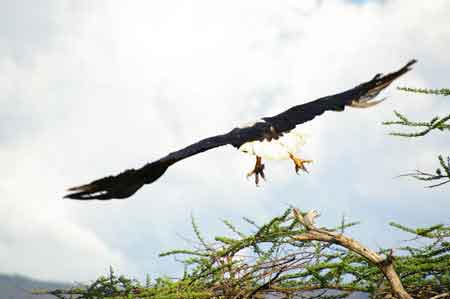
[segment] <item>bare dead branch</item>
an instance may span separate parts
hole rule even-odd
[[[293,209],[294,217],[306,228],[306,232],[293,237],[295,240],[302,241],[321,241],[340,245],[358,254],[380,269],[380,270],[388,281],[394,296],[399,299],[412,299],[412,297],[407,293],[402,284],[399,277],[396,272],[393,263],[393,257],[391,252],[385,259],[372,250],[355,240],[340,233],[315,227],[314,223],[314,219],[320,215],[315,211],[310,211],[304,216],[300,213],[298,209]]]

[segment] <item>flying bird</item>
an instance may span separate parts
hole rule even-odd
[[[259,184],[259,177],[265,178],[263,159],[285,159],[290,160],[294,163],[295,171],[307,171],[305,164],[313,162],[296,156],[296,152],[303,143],[303,136],[292,130],[297,126],[311,120],[327,111],[343,111],[346,106],[357,108],[367,108],[375,106],[385,99],[375,100],[376,96],[396,79],[409,71],[416,60],[411,60],[405,66],[394,72],[385,75],[377,74],[372,79],[353,88],[337,94],[323,97],[313,101],[295,106],[283,112],[271,117],[264,117],[254,122],[239,126],[224,134],[206,138],[177,151],[171,153],[138,169],[129,169],[117,175],[105,177],[80,186],[69,188],[65,198],[84,200],[107,200],[115,198],[121,199],[130,197],[145,184],[151,184],[163,175],[169,167],[182,160],[192,156],[220,146],[231,145],[241,151],[256,156],[256,162],[253,170],[246,175],[255,177],[255,184]]]

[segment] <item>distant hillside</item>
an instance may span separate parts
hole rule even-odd
[[[69,284],[41,281],[32,279],[17,275],[0,274],[0,298],[3,299],[54,299],[57,297],[51,296],[41,296],[31,295],[30,291],[34,289],[55,289],[66,288],[70,286]]]

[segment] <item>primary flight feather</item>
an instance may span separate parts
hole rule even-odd
[[[260,175],[264,179],[264,165],[261,159],[291,159],[294,163],[296,171],[302,170],[307,171],[305,164],[313,161],[300,159],[294,155],[303,142],[303,137],[292,130],[298,125],[307,122],[327,111],[343,111],[346,106],[358,108],[366,108],[374,106],[384,100],[373,100],[379,93],[396,79],[409,71],[416,60],[412,60],[398,70],[386,75],[378,74],[370,80],[344,92],[322,98],[303,104],[295,106],[281,113],[271,117],[265,117],[253,123],[237,127],[227,133],[207,138],[165,156],[138,169],[129,169],[117,175],[105,177],[84,185],[69,188],[70,193],[65,198],[84,200],[107,200],[115,198],[128,198],[144,185],[152,183],[162,176],[170,166],[184,159],[202,152],[224,145],[231,145],[242,151],[256,156],[255,167],[247,176],[254,175],[256,184],[258,184]]]

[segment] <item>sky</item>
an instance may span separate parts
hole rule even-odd
[[[290,205],[306,210],[315,209],[322,213],[319,225],[334,226],[343,216],[362,223],[348,233],[373,248],[402,246],[408,237],[387,226],[393,220],[408,226],[424,226],[449,221],[448,186],[429,190],[411,179],[394,177],[410,170],[435,168],[437,155],[448,153],[448,137],[437,132],[420,139],[401,139],[387,135],[393,129],[381,125],[382,121],[393,119],[393,111],[397,110],[416,120],[428,120],[435,116],[448,114],[450,104],[446,98],[405,94],[395,89],[396,85],[432,88],[448,87],[450,68],[450,2],[445,0],[426,1],[271,1],[267,0],[227,1],[116,1],[3,0],[0,17],[0,166],[0,272],[23,274],[37,278],[64,281],[89,281],[108,271],[110,264],[120,273],[140,278],[147,274],[176,276],[183,268],[171,258],[159,258],[158,253],[176,248],[187,248],[193,235],[189,222],[193,214],[206,236],[222,235],[226,230],[220,220],[227,219],[245,229],[244,216],[261,223],[280,214]],[[255,159],[227,146],[192,157],[170,168],[159,181],[143,188],[130,199],[104,202],[82,202],[62,199],[66,188],[143,164],[206,137],[226,132],[242,123],[281,112],[289,107],[350,88],[371,78],[377,73],[395,71],[413,57],[419,61],[412,71],[397,81],[383,94],[389,99],[373,109],[327,113],[300,127],[300,131],[308,136],[299,156],[315,161],[308,174],[295,175],[292,162],[266,161],[267,181],[258,188],[244,176],[253,166]]]

